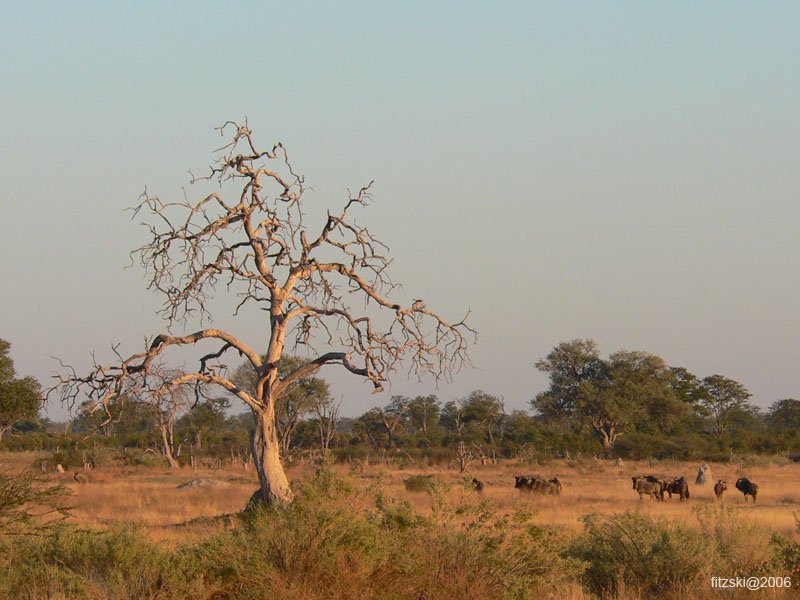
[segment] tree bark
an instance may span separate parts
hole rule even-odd
[[[602,441],[605,456],[608,457],[612,455],[614,443],[622,432],[616,432],[616,425],[601,424],[594,426],[595,430],[600,434]]]
[[[172,453],[172,446],[170,437],[171,437],[168,433],[166,424],[161,424],[160,429],[162,440],[162,449],[163,453],[169,464],[169,468],[174,468],[178,467],[178,463],[175,460]]]
[[[260,489],[258,495],[260,499],[270,505],[290,504],[294,497],[280,461],[279,443],[274,418],[274,413],[270,410],[254,411],[255,429],[252,439],[252,452],[260,484]]]

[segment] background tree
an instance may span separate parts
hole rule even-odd
[[[328,455],[330,444],[334,437],[336,430],[336,424],[341,403],[335,403],[329,400],[325,402],[320,401],[313,404],[312,409],[319,439],[319,446],[322,460],[326,459]]]
[[[440,413],[439,424],[446,428],[450,435],[458,439],[462,439],[465,425],[463,411],[460,405],[455,400],[450,400],[443,405]]]
[[[698,377],[682,367],[669,367],[672,374],[672,378],[670,385],[677,399],[681,402],[688,405],[695,406],[700,402],[703,393],[701,383]]]
[[[191,443],[195,451],[202,450],[204,443],[209,433],[223,429],[226,421],[226,412],[230,405],[229,399],[224,397],[204,398],[192,405],[186,413],[178,419],[177,426],[180,431],[182,439]],[[175,386],[164,386],[163,393]]]
[[[154,368],[150,383],[155,392],[151,392],[144,388],[139,389],[134,396],[130,396],[99,404],[88,401],[83,403],[72,423],[73,432],[91,435],[100,430],[104,437],[109,437],[115,432],[129,438],[135,436],[141,441],[155,431],[158,435],[157,447],[172,469],[178,466],[175,456],[174,437],[174,429],[179,416],[188,410],[195,397],[187,386],[167,386],[165,382],[180,376],[180,372],[168,369],[162,370]],[[199,388],[196,393],[201,394]]]
[[[256,350],[239,337],[220,329],[208,328],[185,335],[156,335],[144,351],[95,368],[88,376],[78,376],[72,369],[61,376],[61,399],[70,403],[85,393],[93,402],[107,402],[146,381],[153,363],[175,348],[214,343],[214,347],[200,358],[197,369],[167,383],[178,386],[194,382],[220,386],[247,404],[254,414],[255,426],[251,447],[260,483],[259,498],[269,503],[288,503],[294,498],[281,463],[275,419],[277,399],[290,384],[326,365],[337,365],[370,381],[377,392],[407,358],[411,372],[420,378],[429,374],[446,380],[467,362],[467,337],[475,334],[463,320],[448,323],[419,300],[406,307],[389,297],[395,287],[387,272],[386,247],[367,229],[356,224],[351,214],[369,204],[371,183],[350,197],[340,212],[328,212],[323,224],[315,233],[307,226],[302,203],[304,181],[291,167],[285,149],[279,144],[266,151],[258,150],[248,127],[228,122],[220,131],[233,130],[233,136],[206,180],[216,180],[221,187],[196,201],[165,202],[146,194],[133,213],[147,217],[151,240],[134,252],[148,273],[150,288],[163,295],[163,314],[169,327],[184,324],[197,313],[201,318],[210,316],[210,300],[218,284],[224,283],[236,303],[234,314],[252,305],[262,308],[269,321],[257,330],[267,332],[265,347]],[[253,395],[232,382],[220,358],[230,350],[248,359],[259,378]],[[290,343],[305,345],[314,356],[306,365],[282,377],[278,373],[279,360]],[[246,331],[254,330],[253,321],[248,319]]]
[[[439,419],[440,407],[439,401],[435,395],[429,395],[427,396],[418,396],[408,402],[408,423],[413,432],[420,434],[424,440],[429,441],[429,435],[434,427],[437,425]]]
[[[191,401],[196,397],[190,396],[190,389],[186,386],[174,386],[164,385],[165,382],[180,376],[178,372],[166,371],[160,374],[161,381],[156,383],[157,392],[144,399],[155,414],[156,425],[160,436],[160,449],[170,468],[176,468],[178,464],[175,458],[174,431],[176,421],[180,415],[189,409]]]
[[[363,441],[367,441],[372,447],[376,449],[380,447],[388,446],[388,435],[380,409],[374,408],[368,411],[357,418],[353,425],[352,433]]]
[[[16,424],[24,420],[35,418],[42,404],[41,386],[33,377],[16,378],[16,373],[13,361],[10,356],[10,343],[0,338],[0,438]]]
[[[616,439],[636,424],[647,420],[654,407],[675,407],[677,401],[670,385],[672,374],[662,359],[646,352],[621,350],[611,355],[605,365],[603,375],[581,382],[577,412],[601,438],[605,454],[611,454]],[[659,419],[670,411],[660,411]]]
[[[464,422],[469,426],[475,427],[486,433],[486,440],[489,444],[494,445],[494,434],[497,429],[500,420],[503,414],[503,408],[502,403],[498,398],[487,393],[481,390],[477,390],[470,393],[468,397],[460,400],[461,414]]]
[[[396,445],[396,434],[398,430],[407,423],[407,417],[410,406],[410,400],[406,397],[397,395],[392,397],[385,409],[378,407],[373,409],[380,418],[383,425],[386,436],[386,447],[389,449]]]
[[[590,339],[576,339],[560,343],[547,356],[536,363],[537,369],[549,375],[550,384],[547,390],[537,395],[530,403],[538,415],[539,419],[552,426],[569,429],[571,422],[574,429],[576,422],[569,420],[574,416],[579,400],[582,382],[596,380],[603,376],[605,365],[601,359],[596,343]]]
[[[775,430],[785,434],[788,433],[796,436],[800,431],[800,401],[793,399],[782,399],[772,404],[769,409],[767,415],[767,422],[769,426]]]
[[[703,379],[701,386],[701,396],[699,402],[699,408],[709,417],[713,431],[720,440],[728,425],[731,414],[736,409],[744,407],[752,394],[741,384],[735,381],[719,375],[713,375]]]

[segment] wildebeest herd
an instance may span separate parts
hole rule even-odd
[[[633,488],[638,493],[641,500],[644,495],[648,495],[660,501],[664,501],[664,494],[668,493],[670,500],[673,494],[678,495],[681,501],[688,500],[690,496],[687,480],[683,477],[668,479],[661,479],[652,475],[645,475],[643,476],[632,476]]]
[[[665,492],[671,500],[673,495],[677,495],[681,502],[690,498],[689,487],[685,477],[669,478],[658,477],[654,475],[640,475],[631,477],[634,491],[638,493],[641,501],[645,495],[660,501],[664,501]],[[536,493],[548,495],[559,495],[564,487],[557,477],[548,480],[538,475],[515,475],[515,488],[527,493]],[[755,504],[758,489],[758,485],[743,477],[736,481],[735,487],[743,493],[746,501],[748,496],[752,497]],[[721,500],[723,494],[727,489],[726,480],[718,480],[714,487],[714,492],[717,500]],[[483,484],[474,478],[473,483],[477,491],[483,491]]]
[[[670,500],[673,494],[678,495],[681,501],[688,500],[690,496],[687,480],[683,477],[668,479],[664,479],[651,475],[632,476],[633,489],[639,494],[640,501],[645,494],[660,501],[664,501],[664,494],[668,492]],[[752,497],[755,504],[758,489],[758,485],[743,476],[736,481],[735,487],[743,493],[746,502],[748,496]],[[723,478],[714,485],[714,492],[717,500],[721,500],[723,494],[727,489],[727,482]]]

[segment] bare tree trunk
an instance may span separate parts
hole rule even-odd
[[[162,423],[159,428],[161,433],[162,441],[162,452],[167,460],[169,464],[170,468],[174,468],[178,467],[178,463],[175,460],[172,454],[172,447],[170,442],[168,430],[167,425]]]
[[[293,495],[280,460],[279,449],[279,443],[274,421],[274,415],[271,411],[254,411],[255,429],[252,439],[252,452],[261,488],[254,496],[269,504],[289,504],[293,499]]]
[[[623,432],[617,432],[615,426],[605,426],[598,429],[601,436],[603,445],[604,453],[606,457],[610,457],[612,454],[615,441]]]
[[[312,409],[316,416],[320,443],[321,456],[324,461],[327,457],[330,443],[334,436],[336,431],[336,423],[341,403],[337,404],[332,403],[326,404],[318,403],[314,405]]]

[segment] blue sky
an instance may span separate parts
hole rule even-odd
[[[471,352],[476,368],[437,390],[442,401],[464,396],[477,387],[504,397],[511,408],[522,408],[547,383],[532,365],[562,339],[593,337],[605,354],[624,348],[650,351],[701,376],[718,373],[744,383],[760,406],[800,394],[797,342],[800,334],[797,226],[800,194],[800,6],[795,3],[526,3],[303,3],[241,3],[229,8],[215,3],[7,3],[0,6],[0,105],[3,109],[0,220],[2,330],[19,372],[47,381],[57,357],[86,368],[91,350],[104,359],[112,341],[136,352],[144,336],[162,331],[157,298],[145,290],[141,270],[126,268],[129,250],[144,242],[145,231],[125,213],[145,187],[165,199],[181,196],[189,171],[204,172],[221,140],[213,127],[246,117],[264,147],[280,139],[310,186],[308,212],[339,206],[348,191],[374,179],[375,204],[359,218],[392,247],[394,279],[405,285],[404,293],[455,319],[469,309],[481,339]],[[323,370],[344,402],[343,413],[357,414],[395,394],[431,393],[434,386],[398,379],[385,396],[372,396],[360,381]],[[214,323],[244,335],[241,324],[223,315]]]

